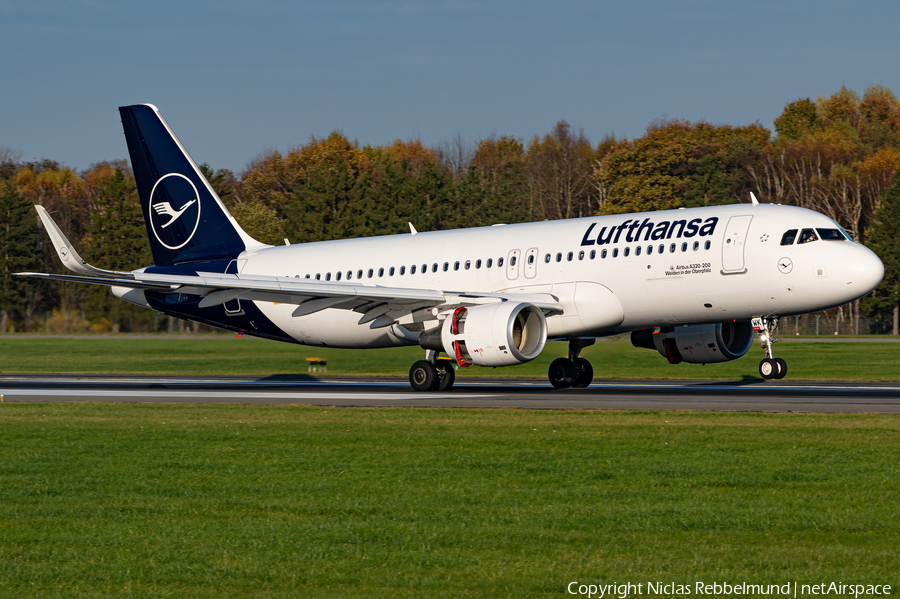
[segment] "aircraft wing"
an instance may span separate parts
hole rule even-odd
[[[201,296],[199,308],[213,307],[236,299],[254,300],[297,305],[292,315],[296,317],[307,315],[329,308],[346,309],[361,313],[360,324],[373,322],[373,327],[388,326],[403,316],[424,308],[441,307],[442,311],[461,305],[471,305],[510,300],[532,303],[548,313],[561,313],[562,309],[554,296],[547,294],[508,294],[449,292],[439,290],[357,285],[349,283],[326,283],[288,277],[211,273],[200,272],[195,276],[135,272],[126,273],[133,277],[70,275],[25,272],[17,275],[38,278],[154,291],[162,293],[176,293]]]

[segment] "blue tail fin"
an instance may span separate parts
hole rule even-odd
[[[155,265],[164,266],[189,262],[235,258],[243,251],[266,246],[250,238],[236,222],[169,127],[155,106],[147,104],[119,108]]]

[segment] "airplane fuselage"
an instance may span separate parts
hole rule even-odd
[[[463,293],[550,294],[558,298],[565,312],[547,319],[549,338],[602,336],[633,329],[680,324],[698,324],[805,313],[845,303],[868,292],[877,282],[870,266],[878,260],[870,250],[850,240],[827,240],[781,245],[782,236],[789,229],[840,229],[832,220],[816,212],[789,206],[739,204],[734,205],[532,223],[278,246],[241,254],[236,263],[238,273],[317,280],[323,283],[438,289]],[[338,347],[383,347],[416,343],[393,328],[358,324],[359,313],[331,308],[299,318],[292,316],[294,305],[256,301],[256,307],[287,336],[300,343]],[[232,304],[230,315],[220,306],[224,323],[235,325],[239,306]],[[242,327],[252,334],[253,325]]]

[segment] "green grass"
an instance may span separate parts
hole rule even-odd
[[[900,419],[890,416],[848,415],[568,412],[482,410],[336,409],[266,406],[186,406],[69,404],[0,404],[0,597],[563,597],[566,583],[740,581],[756,584],[837,581],[900,585],[900,515]]]
[[[407,376],[410,364],[424,356],[423,350],[414,347],[368,350],[345,350],[307,347],[245,337],[237,338],[227,335],[167,338],[163,335],[156,337],[87,337],[83,338],[35,337],[0,338],[0,373],[124,373],[222,375],[275,375],[306,374],[306,357],[319,357],[328,360],[328,375],[376,375]],[[790,380],[900,381],[900,343],[862,343],[792,342],[775,345],[776,355],[788,360]],[[581,354],[594,364],[595,378],[721,379],[733,380],[759,379],[757,367],[763,353],[757,343],[743,358],[728,363],[705,365],[671,365],[655,351],[634,348],[625,337],[599,341]],[[474,367],[460,370],[457,376],[520,377],[545,377],[551,360],[567,353],[565,343],[550,343],[538,359],[523,365],[495,369]]]

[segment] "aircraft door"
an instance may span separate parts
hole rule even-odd
[[[510,251],[507,260],[507,275],[509,280],[516,280],[519,275],[519,270],[520,266],[519,263],[521,259],[521,251],[517,249]]]
[[[746,274],[745,259],[745,250],[746,240],[752,215],[732,216],[728,222],[723,240],[722,255],[722,267],[721,274]]]
[[[524,269],[525,278],[533,278],[536,276],[537,256],[538,251],[537,248],[530,248],[526,253],[524,258],[525,262]]]

